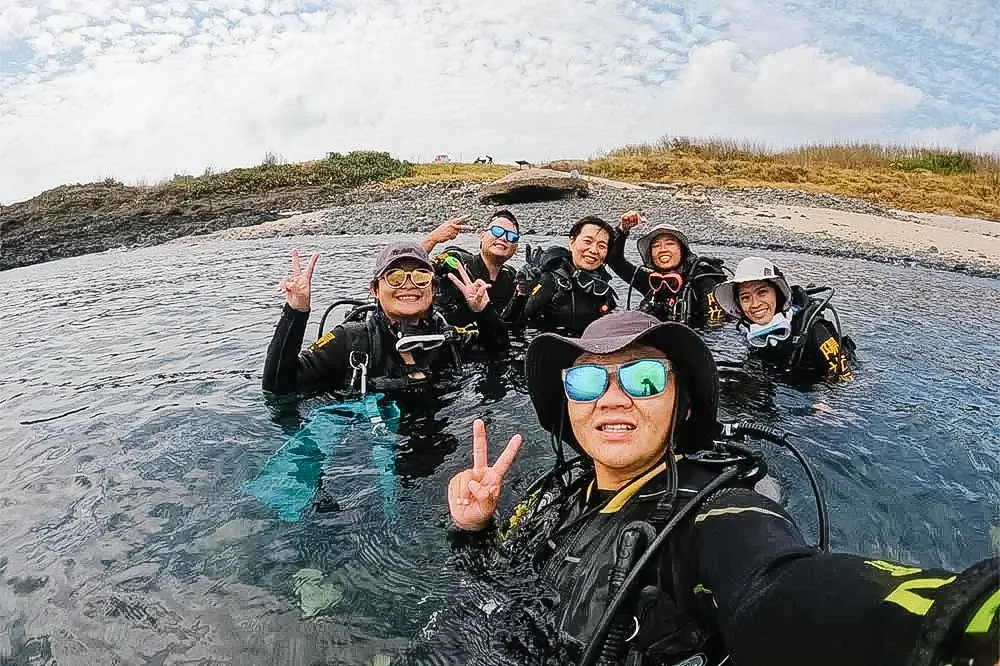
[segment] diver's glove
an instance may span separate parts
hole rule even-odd
[[[533,251],[531,244],[526,244],[526,263],[516,272],[515,279],[515,283],[519,292],[526,293],[531,286],[536,283],[541,276],[542,272],[541,267],[541,262],[544,251],[542,248],[537,248]]]

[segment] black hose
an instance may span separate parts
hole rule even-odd
[[[625,582],[629,573],[644,547],[654,539],[656,535],[651,525],[644,521],[632,521],[621,530],[615,544],[614,564],[609,574],[608,593],[612,595],[618,592]],[[619,662],[619,654],[626,640],[627,625],[617,620],[612,626],[604,642],[597,662],[599,666],[613,666]]]
[[[829,523],[827,506],[816,477],[810,465],[798,448],[789,442],[787,433],[766,425],[749,421],[744,421],[735,425],[730,432],[734,434],[750,435],[787,448],[799,462],[805,472],[813,491],[816,502],[818,521],[819,542],[818,547],[826,553],[829,549]]]
[[[635,585],[639,576],[676,526],[704,501],[706,497],[738,475],[740,471],[739,466],[734,465],[726,468],[681,508],[660,532],[643,554],[612,598],[600,620],[578,666],[594,666],[610,629],[621,607]]]
[[[827,295],[821,299],[819,304],[812,311],[809,317],[804,323],[802,330],[807,336],[813,323],[816,319],[829,304],[835,292],[834,288],[824,287],[818,287],[805,290],[807,294],[813,295],[824,291],[828,291]]]
[[[354,307],[359,307],[365,305],[365,301],[354,299],[343,299],[336,301],[325,310],[322,316],[318,326],[316,338],[319,339],[324,334],[325,324],[328,317],[335,308],[345,305],[350,305]]]

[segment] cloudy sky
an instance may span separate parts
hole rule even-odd
[[[748,138],[774,144],[855,139],[928,143],[1000,152],[1000,12],[996,0],[509,0],[498,2],[467,0],[0,0],[0,202],[11,203],[59,184],[115,177],[128,183],[157,181],[170,175],[259,163],[269,150],[292,162],[356,148],[382,148],[406,159],[427,161],[440,152],[468,161],[486,152],[500,161],[585,157],[626,143],[653,140],[665,134]]]

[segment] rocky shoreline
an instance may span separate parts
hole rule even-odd
[[[561,235],[581,216],[595,214],[612,218],[631,208],[640,210],[652,221],[669,221],[684,229],[695,243],[778,250],[917,265],[995,278],[1000,277],[1000,223],[962,218],[962,224],[940,222],[933,216],[906,213],[855,198],[767,188],[725,189],[656,184],[635,185],[608,181],[591,183],[590,197],[511,205],[526,233]],[[481,184],[436,183],[405,188],[372,185],[353,189],[295,188],[261,197],[204,202],[147,205],[144,210],[115,199],[114,185],[88,198],[68,197],[69,204],[47,208],[37,202],[32,210],[11,206],[0,210],[0,270],[115,248],[153,245],[171,241],[184,242],[320,234],[369,234],[406,231],[424,232],[451,216],[467,214],[482,222],[493,208],[477,202]]]
[[[938,228],[910,214],[849,197],[760,188],[734,190],[679,186],[626,188],[593,186],[589,197],[508,206],[517,214],[525,233],[563,236],[575,220],[592,213],[611,219],[631,208],[639,209],[651,221],[668,221],[682,227],[694,243],[774,250],[788,250],[828,256],[869,259],[886,263],[911,264],[993,278],[1000,278],[1000,223],[974,220],[983,230],[970,238],[964,252],[948,252],[931,232]],[[245,227],[231,229],[204,236],[204,240],[335,234],[371,234],[406,231],[425,232],[447,218],[468,213],[481,223],[494,208],[477,203],[478,184],[434,184],[394,191],[390,196],[381,196]],[[860,216],[883,222],[887,230],[903,225],[925,225],[918,230],[927,233],[926,243],[890,245],[829,232],[807,233],[786,228],[786,222],[807,218],[820,213],[825,215]],[[991,247],[981,247],[985,240]]]

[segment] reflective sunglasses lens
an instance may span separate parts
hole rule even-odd
[[[516,243],[519,239],[519,233],[512,230],[508,230],[503,227],[498,225],[490,226],[489,232],[496,238],[504,237],[507,242]]]
[[[608,373],[606,369],[600,366],[590,365],[581,365],[566,369],[563,373],[563,380],[565,392],[568,399],[577,402],[590,402],[598,399],[603,395],[608,385]]]
[[[428,286],[433,279],[433,273],[425,269],[416,269],[410,272],[411,279],[417,288],[423,288]]]
[[[634,398],[652,397],[661,393],[665,390],[667,379],[667,367],[663,361],[651,359],[645,359],[622,365],[618,371],[618,377],[621,389]]]
[[[388,271],[384,274],[384,278],[387,284],[392,287],[395,288],[401,287],[405,282],[407,275],[406,271],[399,269],[393,269]]]

